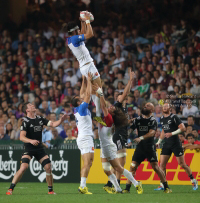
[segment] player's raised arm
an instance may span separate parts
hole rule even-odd
[[[94,36],[92,28],[90,22],[90,15],[87,11],[85,14],[85,20],[86,18],[85,24],[86,22],[86,33],[84,34],[84,38],[87,39],[89,39]]]
[[[85,76],[83,74],[82,79],[82,83],[80,91],[80,97],[83,98],[85,97],[85,94],[87,86],[87,81]]]
[[[134,72],[130,72],[130,78],[128,83],[125,88],[123,92],[123,94],[118,97],[118,102],[122,103],[123,102],[125,98],[128,94],[130,91],[131,86],[134,79],[135,73]]]
[[[86,28],[87,30],[86,26],[86,23],[85,22],[81,20],[81,19],[80,17],[81,25],[81,34],[86,34]]]
[[[92,87],[92,83],[91,85],[92,80],[92,76],[89,72],[88,77],[87,84],[86,93],[86,94],[84,98],[84,102],[89,104],[90,100],[91,93]]]

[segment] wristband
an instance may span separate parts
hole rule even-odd
[[[181,133],[182,131],[179,129],[177,130],[173,132],[172,131],[172,135],[176,135]]]
[[[97,92],[99,96],[103,96],[103,92],[102,88],[99,87],[96,92]]]
[[[90,20],[86,20],[86,22],[85,20],[86,24],[90,24]]]
[[[144,140],[144,137],[142,136],[138,138],[141,140]]]
[[[155,144],[158,144],[159,145],[162,141],[163,140],[159,138],[158,142]]]

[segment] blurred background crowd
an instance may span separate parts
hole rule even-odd
[[[16,24],[11,15],[7,16],[6,22],[0,25],[0,140],[18,140],[23,116],[22,107],[23,102],[28,102],[34,103],[38,110],[37,114],[41,115],[53,121],[59,119],[64,113],[68,113],[68,120],[60,126],[54,129],[45,128],[43,132],[43,141],[46,148],[51,147],[51,140],[55,140],[57,144],[76,139],[78,131],[70,102],[72,96],[79,95],[82,79],[78,62],[72,54],[65,42],[69,35],[62,30],[62,24],[74,20],[78,21],[80,11],[87,10],[93,12],[95,20],[92,24],[94,37],[85,42],[101,75],[105,97],[111,104],[115,103],[118,95],[122,92],[129,80],[129,74],[131,70],[135,71],[136,77],[132,85],[131,91],[126,100],[126,107],[130,119],[141,115],[140,110],[145,101],[150,101],[156,106],[154,115],[159,124],[155,139],[159,137],[161,131],[160,120],[162,113],[162,104],[167,98],[172,105],[172,112],[180,116],[188,128],[184,135],[193,134],[195,139],[199,139],[200,129],[200,120],[199,115],[200,99],[200,24],[199,20],[200,6],[200,1],[178,0],[153,0],[149,1],[139,0],[102,0],[96,1],[82,0],[27,0],[27,11],[20,24]],[[129,131],[129,146],[137,133]],[[98,130],[94,120],[93,127],[95,139],[98,139]],[[95,116],[95,106],[92,102],[90,106],[91,114]]]

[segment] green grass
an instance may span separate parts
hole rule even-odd
[[[73,184],[55,183],[54,189],[57,195],[47,195],[47,185],[44,183],[19,183],[16,187],[12,196],[6,196],[5,194],[10,183],[0,183],[0,203],[44,203],[48,202],[53,203],[77,203],[81,202],[90,203],[104,203],[108,202],[121,203],[179,203],[200,203],[200,195],[199,191],[193,191],[191,186],[170,186],[174,193],[168,194],[164,194],[163,191],[154,191],[154,188],[158,185],[143,185],[144,194],[140,195],[137,194],[134,187],[131,188],[131,194],[108,194],[102,189],[103,185],[99,184],[88,184],[89,191],[91,191],[94,195],[86,195],[78,194],[78,191],[77,191],[79,184]],[[121,186],[124,188],[125,184]]]

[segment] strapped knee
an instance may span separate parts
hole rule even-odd
[[[104,162],[103,161],[102,166],[105,172],[106,171],[110,171],[111,170],[111,166],[109,162]]]
[[[125,153],[118,153],[117,156],[118,158],[122,158],[127,156],[127,153],[123,152]]]
[[[43,169],[45,165],[51,163],[50,159],[48,158],[44,160],[43,160],[42,165]]]
[[[29,158],[22,158],[21,161],[21,163],[25,163],[29,164],[30,160]]]

